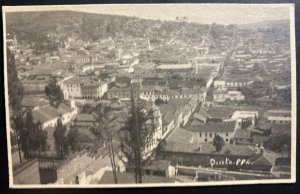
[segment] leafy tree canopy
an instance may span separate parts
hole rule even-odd
[[[21,108],[21,103],[23,96],[23,87],[20,81],[19,80],[15,64],[15,58],[14,56],[8,48],[7,50],[7,65],[8,85],[8,89],[9,101],[9,105],[14,113],[18,112]]]
[[[80,149],[80,135],[78,129],[78,128],[71,127],[67,137],[69,146],[70,146],[72,151],[79,151]]]
[[[64,158],[67,156],[69,150],[68,147],[69,146],[68,143],[67,130],[66,126],[63,125],[61,119],[58,119],[56,128],[53,134],[55,141],[55,145],[56,151],[59,157]]]
[[[221,136],[217,135],[216,135],[213,140],[213,145],[214,145],[217,152],[219,153],[222,149],[225,144],[224,140]]]
[[[61,90],[59,85],[57,85],[57,81],[56,78],[51,78],[49,84],[45,87],[45,91],[46,95],[49,99],[51,105],[57,108],[60,104],[63,101],[64,97],[62,90]]]

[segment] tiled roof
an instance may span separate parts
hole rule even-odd
[[[205,132],[232,132],[234,131],[236,122],[234,121],[230,121],[228,122],[209,122],[204,125],[203,124],[199,125],[189,125],[187,128],[192,131]]]
[[[193,138],[194,134],[195,133],[186,130],[179,127],[180,128],[177,128],[168,136],[167,141],[170,142],[188,142]]]
[[[272,162],[263,155],[255,155],[249,158],[250,161],[253,161],[253,165],[258,166],[268,166],[272,167],[273,166]]]
[[[185,153],[202,154],[218,154],[215,148],[212,143],[185,143],[181,142],[167,141],[166,145],[162,150],[162,151],[173,152]],[[225,144],[219,154],[224,154],[225,150],[230,150],[231,155],[244,156],[252,156],[255,151],[256,150],[251,147],[246,145],[239,145]],[[199,147],[201,147],[200,149],[199,151]]]
[[[189,99],[171,99],[167,104],[163,104],[159,105],[161,111],[164,116],[167,113],[174,113],[174,115],[176,111],[180,111],[183,106],[188,103]]]
[[[89,77],[83,76],[75,76],[71,78],[64,81],[63,83],[66,84],[80,84],[87,83],[93,80]]]
[[[31,107],[44,106],[50,103],[49,102],[47,99],[43,98],[43,96],[31,95],[25,95],[22,100],[21,104],[23,105],[21,106]]]
[[[92,122],[96,122],[96,120],[93,115],[89,114],[78,114],[75,119],[75,121],[79,121]]]
[[[270,110],[266,112],[267,117],[268,116],[279,117],[291,117],[291,111],[287,110]]]
[[[50,105],[42,107],[41,107],[37,109],[32,112],[33,116],[36,121],[41,121],[39,122],[43,123],[47,121],[51,120],[55,118],[60,114],[63,115],[67,113],[71,112],[75,109],[68,106],[64,103],[61,103],[58,108],[59,109],[56,109],[52,106]]]
[[[209,107],[207,112],[211,117],[216,118],[230,118],[237,109],[234,107]]]
[[[250,138],[250,135],[248,131],[246,130],[244,130],[238,129],[235,134],[234,137],[235,138]]]

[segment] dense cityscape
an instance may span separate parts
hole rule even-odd
[[[189,22],[189,17],[177,17],[170,21],[151,20],[134,17],[96,14],[71,11],[56,11],[54,12],[23,12],[6,14],[6,33],[8,80],[8,89],[11,126],[10,134],[14,184],[101,184],[170,183],[266,179],[289,179],[291,175],[291,76],[290,25],[289,20],[273,20],[251,24],[235,25],[205,24]]]

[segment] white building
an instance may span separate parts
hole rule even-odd
[[[214,81],[214,87],[217,88],[231,88],[244,87],[252,85],[254,81],[250,81],[242,80],[238,81],[237,79],[237,81],[231,80],[233,81],[227,80],[228,81],[222,80],[216,80],[218,81]]]
[[[88,98],[95,99],[100,98],[106,93],[108,88],[108,84],[104,81],[99,80],[97,81],[85,76],[76,76],[64,81],[61,85],[62,91],[63,89],[64,97],[65,99],[82,98]]]
[[[232,116],[231,119],[234,120],[238,121],[239,123],[244,120],[247,119],[251,119],[252,125],[255,125],[256,124],[256,120],[257,120],[259,116],[258,111],[235,111]]]
[[[214,91],[213,97],[214,101],[219,102],[225,102],[226,100],[235,101],[241,101],[245,100],[245,96],[239,91]]]
[[[189,127],[190,129],[195,131],[196,128],[199,134],[199,140],[201,143],[208,142],[213,142],[214,138],[218,135],[223,138],[224,142],[227,144],[231,143],[230,142],[234,137],[235,133],[238,128],[238,125],[236,121],[220,122],[208,122],[205,124],[199,124],[199,122],[195,121],[193,121]]]
[[[272,123],[281,124],[286,124],[291,123],[291,111],[287,110],[271,110],[267,111],[265,116],[268,121]]]
[[[35,121],[37,121],[41,122],[43,130],[44,129],[48,127],[56,127],[58,118],[61,118],[62,122],[62,124],[65,124],[69,122],[73,119],[74,119],[78,112],[78,110],[76,106],[74,101],[66,101],[61,103],[57,109],[50,105],[42,106],[44,107],[39,107],[33,110],[32,113]]]

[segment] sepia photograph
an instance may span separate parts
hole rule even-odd
[[[98,188],[209,186],[223,185],[296,183],[296,69],[294,4],[199,4],[110,4],[30,6],[2,6],[6,129],[10,188]]]

